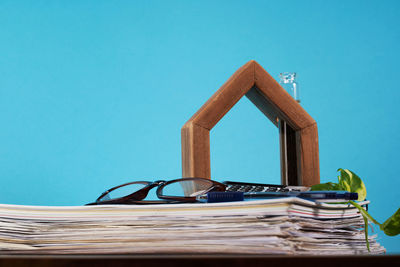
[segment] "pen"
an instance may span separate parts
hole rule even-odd
[[[358,200],[358,194],[344,191],[317,191],[295,192],[228,192],[209,192],[205,194],[197,196],[196,199],[201,202],[213,203],[218,202],[242,201],[245,199],[260,199],[286,197],[297,197],[312,200],[317,200],[326,201],[333,200],[337,202],[343,201],[354,200]]]
[[[297,197],[315,200],[358,200],[358,193],[352,193],[344,191],[307,191],[305,192],[247,192],[243,193],[245,198],[263,198],[286,197]]]

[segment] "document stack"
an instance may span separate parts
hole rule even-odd
[[[155,205],[108,205],[63,207],[0,205],[0,254],[187,254],[217,254],[221,255],[238,254],[322,255],[383,254],[386,250],[375,240],[376,236],[369,236],[370,252],[367,250],[364,231],[364,221],[357,209],[346,204],[326,204],[293,197],[275,199],[218,203],[175,204]]]

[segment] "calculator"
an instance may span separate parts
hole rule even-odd
[[[226,191],[231,192],[300,192],[309,191],[310,187],[300,186],[293,186],[279,185],[269,184],[253,183],[241,182],[227,181],[221,182],[226,185]]]

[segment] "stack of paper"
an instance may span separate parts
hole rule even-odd
[[[133,254],[163,253],[168,254],[196,253],[207,254],[357,254],[368,253],[363,228],[363,219],[354,207],[346,205],[321,204],[297,198],[281,198],[281,199],[205,204],[138,205],[117,205],[65,207],[26,206],[12,205],[0,205],[0,252],[10,254],[96,254],[100,253]],[[377,243],[374,236],[369,236],[371,254],[385,254],[385,249]]]

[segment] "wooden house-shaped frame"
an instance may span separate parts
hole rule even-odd
[[[281,177],[282,183],[292,185],[308,185],[319,184],[319,171],[318,131],[316,122],[289,93],[280,86],[278,82],[274,79],[255,61],[251,60],[236,71],[226,82],[184,125],[181,130],[182,146],[182,177],[194,177],[211,178],[210,163],[210,131],[239,100],[244,96],[248,97],[252,103],[278,127],[280,127],[281,169]]]

